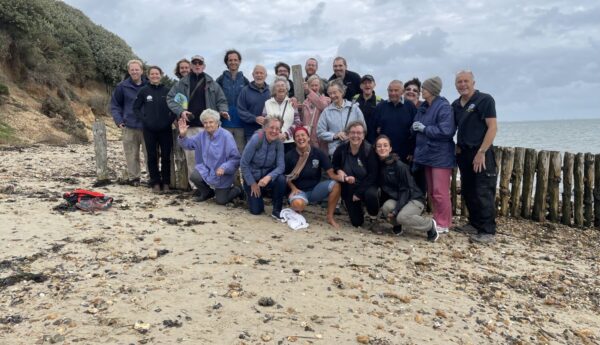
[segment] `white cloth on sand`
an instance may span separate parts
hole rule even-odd
[[[286,208],[281,211],[280,216],[283,222],[287,222],[287,224],[291,229],[296,230],[307,228],[309,225],[304,217],[290,208]]]

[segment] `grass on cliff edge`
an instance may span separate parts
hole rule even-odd
[[[14,143],[16,139],[14,135],[15,130],[13,128],[6,124],[2,122],[0,122],[0,145],[5,144],[9,144]]]

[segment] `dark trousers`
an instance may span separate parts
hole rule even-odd
[[[190,177],[191,182],[196,186],[201,195],[205,196],[214,193],[215,198],[215,202],[220,205],[224,205],[232,201],[232,200],[240,195],[241,191],[240,187],[236,186],[231,186],[227,188],[215,188],[213,192],[213,190],[202,178],[199,172],[195,168]]]
[[[497,179],[495,156],[491,146],[485,154],[485,161],[486,169],[476,174],[473,169],[473,160],[477,152],[478,148],[461,148],[461,153],[457,155],[457,162],[460,172],[461,193],[464,197],[469,214],[469,223],[475,227],[480,234],[495,234],[496,230],[496,224],[495,220],[496,212],[495,200]]]
[[[170,158],[173,142],[172,132],[170,127],[161,131],[155,131],[147,129],[143,129],[143,135],[147,153],[147,165],[150,178],[150,185],[153,186],[159,184],[168,185],[170,182]],[[159,171],[157,147],[160,147],[161,167],[160,171]]]
[[[342,198],[350,219],[352,225],[356,227],[361,226],[364,222],[364,217],[363,204],[365,205],[368,213],[372,216],[376,216],[379,211],[378,188],[374,186],[367,189],[363,198],[358,201],[353,201],[354,189],[354,185],[344,184],[342,186]]]
[[[265,192],[270,191],[272,195],[273,214],[279,215],[279,213],[282,209],[283,199],[286,186],[286,179],[284,175],[280,175],[276,178],[271,180],[269,184],[261,189],[261,197],[256,197],[251,195],[251,187],[244,181],[244,188],[246,195],[250,213],[256,215],[262,213],[264,210],[264,204],[263,197]]]

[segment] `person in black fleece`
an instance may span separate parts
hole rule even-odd
[[[425,197],[423,192],[416,184],[411,174],[409,166],[400,160],[396,154],[392,154],[391,140],[386,135],[381,135],[375,139],[375,150],[379,159],[379,173],[378,184],[381,189],[382,214],[394,225],[394,234],[401,235],[403,226],[418,231],[427,231],[427,239],[433,243],[438,239],[438,235],[435,222],[432,218],[422,216],[424,208]]]
[[[172,137],[171,124],[175,120],[175,116],[170,110],[167,104],[166,99],[169,89],[159,82],[163,74],[162,70],[156,66],[151,66],[148,71],[148,76],[150,83],[141,89],[138,94],[133,106],[135,115],[140,119],[143,124],[143,135],[148,155],[147,164],[150,177],[150,182],[153,192],[159,192],[161,189],[161,184],[164,191],[169,191],[170,175],[170,157],[173,141]],[[160,146],[161,168],[159,172],[157,145]]]

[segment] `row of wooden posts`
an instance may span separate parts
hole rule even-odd
[[[540,222],[546,221],[579,227],[600,227],[600,154],[580,153],[575,154],[566,152],[562,155],[557,151],[538,151],[529,148],[495,147],[496,164],[499,177],[499,187],[496,202],[498,215],[529,219]],[[456,168],[453,173],[451,189],[453,213],[458,216],[458,196],[460,192]],[[464,202],[460,202],[460,216],[468,215]]]

